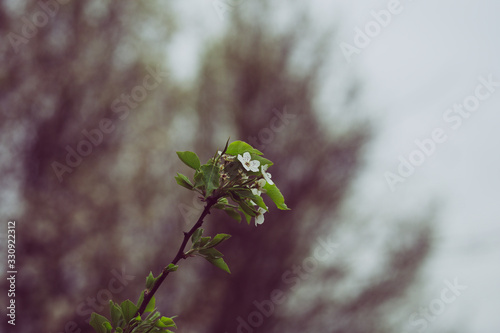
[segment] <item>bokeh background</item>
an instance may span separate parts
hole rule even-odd
[[[0,300],[3,308],[7,305],[6,260],[6,222],[16,220],[17,281],[16,288],[17,319],[15,328],[2,319],[1,332],[93,332],[87,324],[90,311],[102,311],[109,297],[116,301],[136,300],[150,270],[156,275],[173,257],[185,232],[203,208],[192,193],[175,184],[175,172],[189,173],[174,151],[192,150],[205,161],[230,138],[250,142],[276,164],[270,170],[292,211],[271,210],[262,226],[240,224],[215,211],[205,222],[206,233],[226,232],[234,236],[220,247],[233,274],[229,275],[199,258],[184,261],[177,272],[169,276],[157,294],[159,310],[166,316],[177,315],[178,332],[494,332],[500,329],[497,304],[500,298],[498,178],[498,143],[500,59],[498,12],[500,5],[493,0],[467,1],[277,1],[224,0],[206,1],[0,1],[0,196],[1,240]],[[447,137],[406,178],[392,186],[387,182],[387,172],[397,175],[401,157],[406,159],[419,148],[415,142],[430,138],[435,128],[441,128]],[[489,95],[454,130],[444,117],[450,108],[473,96],[482,79],[491,81]],[[261,307],[277,289],[282,293],[281,302],[268,311]],[[87,156],[66,157],[76,149]]]

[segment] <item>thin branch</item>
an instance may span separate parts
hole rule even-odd
[[[185,248],[189,240],[195,231],[202,226],[203,220],[210,212],[211,207],[216,203],[219,197],[211,197],[207,198],[205,207],[199,218],[195,224],[188,232],[184,232],[184,238],[182,243],[175,257],[170,263],[176,265],[181,259],[185,259],[186,257],[184,253]],[[144,298],[142,303],[135,316],[143,314],[147,306],[158,289],[170,272],[167,265],[159,276],[150,290],[146,290],[144,294]]]

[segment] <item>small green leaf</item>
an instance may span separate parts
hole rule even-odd
[[[280,191],[277,187],[276,185],[271,185],[267,182],[263,189],[267,192],[266,193],[276,205],[278,209],[285,210],[290,210],[287,206],[284,201],[284,198]]]
[[[106,327],[106,322],[109,326],[110,324],[107,318],[94,312],[91,315],[89,323],[94,329],[97,333],[107,333],[108,331]]]
[[[116,333],[123,333],[123,329],[120,327],[118,327],[115,329]]]
[[[238,221],[239,222],[241,222],[241,215],[233,208],[227,207],[229,208],[223,208],[224,212],[232,218]]]
[[[113,328],[110,323],[111,322],[104,322],[103,325],[106,329],[106,332],[111,332],[112,328]]]
[[[246,220],[249,225],[252,217],[253,216],[251,216],[244,211],[241,207],[241,206],[237,209],[242,212],[245,217]]]
[[[241,154],[241,155],[245,152],[250,152],[248,153],[259,155],[260,155],[264,154],[247,143],[242,141],[237,140],[239,141],[235,141],[230,144],[229,145],[226,151],[226,154],[235,156],[239,154]]]
[[[217,234],[217,235],[213,237],[213,238],[205,247],[205,248],[209,248],[217,246],[217,245],[231,237],[231,235],[227,234]]]
[[[175,176],[175,181],[176,179],[177,184],[191,190],[195,187],[194,186],[186,176],[182,174],[178,173],[177,172],[177,176]]]
[[[192,243],[195,244],[199,240],[203,233],[203,229],[201,228],[199,228],[195,230],[191,238]]]
[[[167,267],[167,271],[172,272],[176,271],[178,269],[178,265],[177,265],[170,263]]]
[[[144,289],[141,293],[139,298],[136,304],[137,304],[137,308],[139,308],[141,305],[144,299]]]
[[[129,300],[126,300],[120,304],[121,308],[126,323],[130,322],[131,319],[133,319],[138,309],[138,308],[134,303]]]
[[[151,271],[146,280],[146,287],[147,289],[151,289],[153,286],[156,279],[154,277]]]
[[[173,319],[171,318],[162,316],[155,324],[156,327],[162,328],[173,327],[177,328],[177,327]],[[168,333],[168,330],[167,331]]]
[[[199,253],[200,254],[207,259],[215,259],[222,258],[223,256],[223,254],[219,251],[212,247],[213,248],[205,248],[201,249],[198,251]]]
[[[199,170],[195,172],[194,178],[195,182],[194,187],[197,188],[203,188],[205,185],[204,180],[204,176],[202,171]]]
[[[258,215],[257,211],[256,211],[251,207],[249,206],[245,200],[239,200],[241,201],[237,201],[239,205],[239,206],[244,213],[252,217],[254,217]]]
[[[201,237],[201,238],[197,240],[198,241],[193,244],[193,248],[202,248],[210,241],[211,237]]]
[[[199,159],[197,155],[193,152],[187,151],[183,151],[185,152],[177,152],[178,157],[188,166],[196,170],[199,169],[201,164]]]
[[[215,266],[227,272],[227,273],[231,273],[228,266],[227,265],[222,258],[212,259],[208,257],[206,257],[206,260],[213,264]]]
[[[214,190],[218,188],[219,186],[219,180],[220,176],[219,171],[219,167],[211,164],[206,164],[202,166],[201,165],[201,170],[203,173],[203,177],[204,183],[206,187],[206,197],[210,196]]]
[[[150,301],[146,307],[145,311],[143,312],[153,312],[155,308],[155,297],[153,296]]]
[[[110,300],[110,306],[111,322],[113,327],[117,327],[121,326],[123,319],[123,314],[121,309],[119,305]]]

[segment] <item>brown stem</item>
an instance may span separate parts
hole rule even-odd
[[[205,207],[198,220],[195,224],[188,232],[184,232],[184,238],[182,243],[176,255],[170,263],[175,265],[179,261],[186,258],[184,252],[187,243],[195,231],[202,226],[204,218],[210,213],[210,209],[217,201],[219,197],[209,197],[206,201]],[[147,306],[158,289],[170,272],[167,265],[159,276],[150,290],[146,290],[145,292],[143,301],[135,316],[143,314]]]

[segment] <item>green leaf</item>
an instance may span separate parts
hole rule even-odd
[[[213,190],[217,189],[219,186],[219,180],[220,176],[219,171],[219,167],[211,164],[206,164],[202,166],[201,165],[201,170],[203,173],[203,180],[206,187],[206,197],[210,196],[212,194]]]
[[[202,248],[210,241],[211,237],[201,237],[197,242],[193,244],[193,248]]]
[[[116,330],[116,333],[123,333],[123,329],[120,327],[118,327],[114,330]]]
[[[191,190],[195,187],[194,186],[191,182],[185,175],[179,173],[178,172],[176,177],[175,175],[175,179],[177,183],[177,184]]]
[[[153,275],[152,272],[150,272],[146,280],[146,287],[147,289],[151,289],[151,287],[153,287],[155,280],[156,280]]]
[[[284,201],[284,198],[280,191],[277,187],[276,185],[270,185],[269,183],[265,183],[267,184],[263,187],[266,192],[266,193],[276,205],[278,209],[285,210],[290,210],[287,206]]]
[[[219,251],[212,247],[213,248],[204,248],[199,250],[198,252],[207,259],[215,259],[222,258],[223,256],[223,254]]]
[[[239,222],[241,222],[241,216],[234,208],[226,207],[228,208],[223,208],[223,211],[232,218],[238,221]]]
[[[252,217],[254,217],[258,215],[257,211],[256,211],[251,207],[248,204],[245,200],[240,200],[236,202],[240,203],[239,204],[239,206],[244,213]]]
[[[138,300],[136,304],[137,304],[137,308],[139,308],[141,305],[144,299],[144,291],[142,291]]]
[[[201,164],[199,159],[197,155],[193,152],[187,151],[183,151],[185,152],[177,152],[177,154],[181,161],[185,163],[188,166],[196,170],[199,169]]]
[[[248,198],[250,199],[256,204],[260,207],[268,211],[268,209],[263,200],[262,197],[255,195],[250,191],[252,190],[236,190],[234,192],[243,198]]]
[[[242,141],[237,140],[239,141],[235,141],[230,144],[229,145],[226,151],[226,154],[235,156],[239,154],[241,154],[241,155],[245,152],[250,152],[248,153],[259,155],[260,155],[264,154],[247,143]]]
[[[215,266],[227,272],[227,273],[231,273],[228,266],[227,265],[222,258],[213,259],[208,257],[206,257],[206,260],[213,264]]]
[[[124,318],[127,323],[131,321],[130,320],[134,318],[138,308],[134,303],[129,300],[125,300],[125,301],[121,303],[121,307]]]
[[[172,272],[176,271],[177,270],[179,266],[171,263],[167,266],[167,271]]]
[[[150,301],[146,307],[144,312],[153,312],[155,308],[155,297],[153,296]]]
[[[192,243],[195,244],[199,240],[203,233],[203,229],[201,228],[199,228],[195,230],[191,238]]]
[[[204,187],[205,183],[204,182],[204,177],[203,172],[202,172],[198,170],[198,171],[195,172],[194,178],[195,182],[194,187],[196,188],[200,188]]]
[[[227,234],[217,234],[217,235],[213,237],[213,238],[205,247],[205,248],[209,248],[217,246],[217,245],[231,237],[231,235]]]
[[[248,215],[241,207],[241,205],[238,209],[243,213],[248,224],[250,224],[250,223],[252,216]]]
[[[123,314],[121,309],[119,305],[110,300],[110,306],[111,322],[113,327],[117,327],[121,326],[123,318]]]
[[[110,324],[107,318],[94,312],[91,315],[89,323],[94,329],[97,333],[107,333],[108,331],[106,327],[106,322],[109,326]]]
[[[173,327],[177,328],[177,327],[173,319],[171,318],[162,316],[155,324],[156,327],[165,328],[169,327]]]

